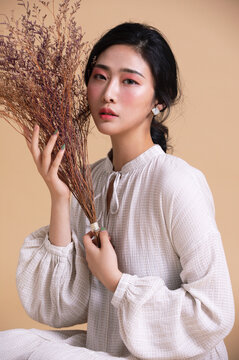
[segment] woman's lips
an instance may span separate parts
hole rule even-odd
[[[118,116],[116,115],[105,113],[101,113],[99,114],[101,119],[105,120],[109,120],[113,118],[115,118]]]
[[[99,114],[102,118],[102,116],[116,117],[118,116],[112,109],[104,107],[105,108],[101,108],[99,112]]]

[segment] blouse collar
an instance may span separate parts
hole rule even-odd
[[[158,144],[155,144],[144,152],[138,156],[134,159],[128,162],[122,167],[120,171],[116,172],[115,172],[113,168],[113,164],[109,157],[109,153],[105,160],[105,169],[107,173],[117,173],[124,174],[133,172],[138,171],[144,167],[146,165],[153,159],[159,155],[162,154],[166,154]]]

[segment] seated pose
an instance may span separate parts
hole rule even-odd
[[[95,44],[89,57],[85,72],[89,106],[97,129],[111,138],[112,148],[107,157],[92,164],[92,173],[97,216],[102,229],[100,233],[101,245],[100,249],[93,243],[89,223],[75,197],[70,201],[70,190],[58,177],[58,169],[65,150],[61,149],[52,161],[51,154],[58,137],[57,133],[53,134],[42,153],[38,148],[39,127],[35,126],[32,138],[28,145],[39,172],[49,189],[52,202],[50,225],[39,229],[27,237],[21,250],[17,272],[17,285],[20,298],[26,311],[33,320],[58,328],[87,323],[87,332],[82,330],[57,330],[17,329],[0,332],[0,360],[72,360],[87,359],[170,360],[183,359],[206,360],[227,360],[228,356],[223,340],[231,330],[234,320],[234,306],[230,280],[221,239],[215,220],[213,197],[203,174],[178,157],[167,154],[168,128],[162,123],[179,96],[177,64],[169,45],[158,30],[150,26],[137,23],[123,23],[110,30]]]

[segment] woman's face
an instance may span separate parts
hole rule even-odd
[[[89,80],[87,89],[89,106],[94,120],[97,127],[100,132],[113,136],[120,135],[131,132],[135,134],[135,130],[149,131],[152,118],[151,111],[156,102],[154,96],[154,83],[152,74],[149,66],[141,56],[134,48],[127,45],[113,45],[100,54],[96,62]]]

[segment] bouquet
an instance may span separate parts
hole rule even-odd
[[[82,28],[76,23],[75,14],[79,10],[81,1],[75,1],[72,5],[70,0],[61,0],[56,11],[54,0],[48,1],[39,0],[30,7],[29,2],[24,0],[19,0],[17,4],[23,7],[25,13],[18,19],[6,19],[5,24],[8,34],[0,37],[0,117],[5,120],[21,134],[31,141],[31,136],[35,123],[40,126],[39,145],[40,150],[44,148],[53,132],[57,129],[59,133],[58,140],[52,155],[55,156],[64,143],[66,150],[59,169],[59,177],[69,188],[80,204],[91,225],[92,231],[99,231],[95,209],[93,188],[90,167],[88,162],[87,143],[90,121],[90,113],[88,105],[83,73],[90,47],[89,43],[83,40]],[[49,25],[49,15],[52,19]]]

